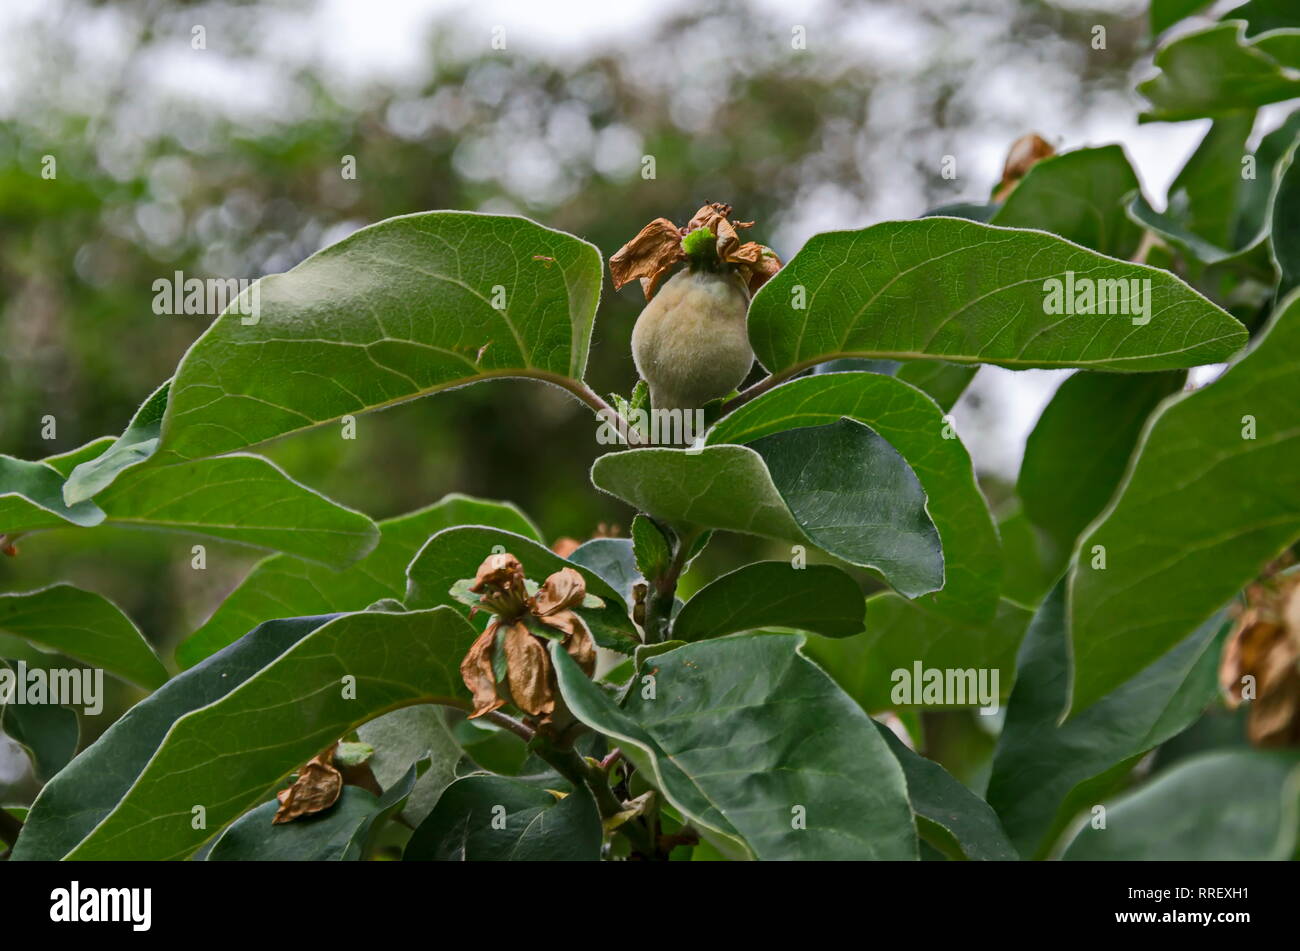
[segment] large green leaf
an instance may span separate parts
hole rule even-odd
[[[222,697],[176,719],[124,795],[116,798],[90,834],[79,840],[66,857],[82,859],[172,859],[191,854],[229,822],[264,799],[290,771],[364,722],[399,707],[425,702],[467,707],[468,694],[457,667],[476,633],[457,612],[443,608],[408,613],[366,612],[342,615],[318,627]],[[181,683],[223,658],[223,651],[171,682]],[[192,828],[192,810],[201,805],[206,811],[206,829]],[[110,730],[90,750],[108,741]]]
[[[1058,726],[1057,721],[1068,694],[1070,662],[1062,584],[1039,606],[1019,653],[1016,684],[1007,707],[1006,719],[996,750],[986,798],[1001,817],[1007,833],[1025,858],[1043,857],[1072,817],[1099,801],[1143,754],[1188,727],[1217,695],[1216,671],[1223,624],[1221,614],[1208,621],[1171,651],[1085,711]]]
[[[379,542],[369,555],[340,572],[287,555],[276,555],[263,560],[219,606],[211,617],[177,649],[176,658],[182,667],[189,667],[240,637],[261,622],[274,618],[361,610],[382,598],[403,599],[406,587],[405,568],[429,536],[442,529],[460,524],[492,525],[542,541],[537,529],[513,504],[476,499],[455,493],[424,509],[381,522]]]
[[[1001,228],[953,218],[928,218],[912,221],[883,223],[858,231],[821,234],[813,238],[754,298],[749,313],[749,335],[763,367],[783,378],[840,356],[906,359],[929,358],[958,363],[993,363],[1014,369],[1071,367],[1133,371],[1183,368],[1224,360],[1247,341],[1242,325],[1167,272],[1106,257],[1042,232]],[[1069,273],[1094,280],[1150,280],[1150,321],[1135,326],[1133,314],[1046,314],[1047,280],[1067,281]]]
[[[425,608],[437,605],[449,605],[466,616],[472,610],[451,595],[450,590],[458,581],[474,578],[479,566],[494,550],[511,552],[520,560],[529,579],[541,583],[551,574],[565,567],[575,568],[584,576],[588,593],[605,602],[600,608],[577,607],[577,611],[587,624],[597,642],[602,646],[628,653],[641,641],[623,599],[600,575],[588,568],[562,558],[533,539],[501,529],[481,526],[460,526],[435,533],[419,551],[407,569],[408,584],[405,602],[409,608]]]
[[[14,859],[56,860],[71,852],[124,797],[150,761],[174,723],[187,714],[223,698],[298,641],[329,620],[328,616],[270,621],[258,627],[246,637],[169,682],[129,710],[43,788],[31,810],[13,854]]]
[[[944,589],[923,599],[938,610],[972,621],[986,620],[995,610],[1001,574],[1001,561],[998,537],[986,503],[978,487],[969,456],[936,404],[912,387],[894,378],[873,373],[828,373],[790,381],[757,398],[721,420],[708,434],[708,443],[744,443],[789,428],[821,425],[845,416],[866,425],[889,442],[911,466],[926,494],[926,508],[943,543]]]
[[[114,604],[102,596],[61,582],[37,591],[0,595],[0,630],[60,652],[146,688],[155,689],[167,680],[167,672],[151,647],[131,620]]]
[[[514,375],[552,381],[582,378],[601,284],[601,258],[593,245],[522,218],[455,212],[434,212],[393,218],[360,230],[309,258],[288,272],[259,281],[260,315],[255,322],[228,309],[184,355],[172,384],[158,446],[161,462],[192,459],[241,449],[282,435],[482,379]]]
[[[378,529],[367,516],[336,503],[295,481],[266,458],[248,454],[236,454],[173,465],[137,468],[122,475],[94,499],[112,524],[202,534],[259,548],[288,553],[318,563],[340,568],[366,555],[378,541]]]
[[[941,765],[912,751],[887,726],[877,723],[877,728],[904,771],[910,800],[921,835],[947,853],[956,852],[955,856],[971,860],[1016,860],[1018,856],[993,810],[968,788],[949,774]]]
[[[156,389],[137,410],[122,436],[105,445],[104,450],[78,462],[71,470],[62,490],[65,500],[70,504],[91,498],[112,483],[119,473],[149,460],[156,450],[171,384],[169,380]]]
[[[280,803],[273,800],[251,810],[226,829],[208,854],[207,861],[356,861],[364,856],[374,834],[387,818],[400,809],[410,795],[417,781],[417,769],[412,765],[401,778],[380,796],[355,786],[345,786],[337,802],[324,812],[276,825],[271,824]]]
[[[1071,573],[1070,614],[1075,671],[1071,710],[1082,710],[1171,648],[1222,605],[1269,561],[1300,536],[1300,295],[1289,296],[1250,351],[1215,382],[1195,392],[1166,400],[1149,420],[1135,460],[1116,498],[1080,543],[1079,556]]]
[[[1233,750],[1203,754],[1180,763],[1137,789],[1106,805],[1106,825],[1102,830],[1085,823],[1062,856],[1067,860],[1171,861],[1199,861],[1286,860],[1293,857],[1300,810],[1300,754],[1278,751]]]
[[[1139,85],[1137,90],[1151,102],[1152,108],[1141,117],[1146,120],[1171,121],[1220,116],[1300,96],[1300,59],[1293,43],[1296,30],[1279,30],[1248,40],[1244,21],[1222,22],[1206,29],[1181,36],[1158,51],[1153,62],[1159,73]]]
[[[65,504],[62,492],[64,477],[60,471],[45,461],[31,462],[0,454],[0,534],[12,535],[33,530],[62,527],[70,525],[93,526],[102,523],[106,515],[94,502],[82,501],[70,506]]]
[[[1108,502],[1124,474],[1147,417],[1161,400],[1180,388],[1184,375],[1175,371],[1157,374],[1125,375],[1077,371],[1058,388],[1028,438],[1016,489],[1028,517],[1045,531],[1067,553],[1079,535]]]
[[[27,703],[5,702],[4,691],[0,691],[0,732],[21,746],[27,753],[34,776],[38,782],[46,782],[67,765],[75,755],[80,736],[79,718],[74,710],[52,703]],[[16,675],[22,671],[19,662],[0,658],[0,670],[7,668]]]
[[[647,695],[647,684],[639,679],[622,709],[581,671],[564,650],[552,651],[560,688],[572,712],[589,726],[611,738],[644,770],[664,796],[709,838],[733,856],[765,859],[830,858],[916,859],[916,834],[903,773],[872,721],[828,677],[801,653],[799,636],[750,633],[687,645],[653,657],[653,698]]]
[[[1136,249],[1141,237],[1140,229],[1129,220],[1125,212],[1125,199],[1140,187],[1138,179],[1121,145],[1080,149],[1050,157],[1035,163],[992,218],[990,224],[1007,227],[1037,229],[1053,233],[1085,247],[1113,257],[1129,258]]]
[[[872,713],[901,706],[893,700],[895,670],[913,674],[917,663],[925,669],[997,670],[999,698],[1009,693],[1015,676],[1015,653],[1030,616],[1028,611],[1008,601],[1000,601],[995,616],[979,624],[963,623],[913,604],[892,593],[882,593],[866,600],[865,632],[857,636],[835,640],[810,636],[804,650],[865,710]],[[961,707],[979,707],[979,698],[969,698]],[[926,704],[931,707],[941,707],[945,704]]]
[[[863,597],[856,581],[839,569],[828,565],[811,565],[798,570],[788,562],[761,562],[742,567],[711,582],[689,599],[673,619],[672,639],[691,642],[764,627],[788,627],[832,637],[845,637],[861,632],[863,624]]]
[[[584,789],[577,789],[562,798],[545,789],[501,776],[469,776],[448,787],[427,819],[418,827],[408,843],[403,856],[405,861],[594,861],[600,858],[603,836],[601,820],[591,795]]]
[[[640,449],[609,454],[596,459],[591,476],[594,485],[660,520],[684,530],[691,526],[753,534],[803,544],[810,543],[852,564],[876,568],[898,589],[912,597],[938,589],[943,583],[943,559],[938,534],[926,510],[926,493],[905,459],[881,437],[855,421],[845,419],[827,426],[780,431],[755,439],[754,446],[713,445],[700,450]]]

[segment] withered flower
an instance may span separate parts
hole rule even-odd
[[[1014,189],[1019,182],[1038,161],[1055,155],[1055,148],[1036,133],[1029,133],[1015,140],[1008,153],[1001,180],[993,196],[995,201],[1004,201]]]
[[[479,605],[495,614],[484,632],[474,642],[460,665],[462,677],[473,696],[472,718],[497,710],[508,701],[527,713],[546,721],[554,711],[557,686],[543,635],[532,633],[538,626],[554,631],[557,639],[588,676],[594,671],[596,656],[594,640],[582,619],[573,610],[586,596],[585,582],[579,571],[566,567],[548,577],[535,594],[529,597],[523,567],[513,555],[506,553],[490,555],[480,566],[470,590],[480,596]],[[500,682],[496,673],[504,660],[505,683]]]
[[[1247,588],[1247,605],[1240,615],[1226,644],[1220,666],[1220,683],[1231,709],[1245,701],[1250,703],[1247,730],[1251,743],[1266,747],[1300,745],[1300,574],[1292,573]]]
[[[780,269],[781,263],[771,249],[752,241],[741,243],[738,231],[752,226],[754,222],[730,221],[731,206],[715,202],[701,206],[685,227],[679,228],[666,218],[658,218],[651,222],[608,260],[615,290],[636,279],[640,280],[646,300],[650,300],[664,277],[674,266],[688,259],[683,239],[702,228],[707,228],[714,238],[717,261],[734,266],[752,294]]]
[[[344,783],[343,776],[333,763],[335,744],[312,759],[298,771],[297,779],[292,785],[277,794],[279,806],[272,820],[272,824],[281,824],[328,809],[339,799]]]

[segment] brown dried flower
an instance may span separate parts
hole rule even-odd
[[[502,707],[508,700],[528,714],[546,721],[554,711],[557,686],[543,636],[533,634],[531,627],[538,624],[554,630],[563,647],[589,676],[594,671],[596,656],[594,640],[582,619],[572,609],[582,603],[586,595],[585,580],[576,569],[565,567],[548,577],[533,597],[528,597],[522,565],[511,554],[490,555],[479,568],[471,591],[480,594],[480,604],[495,615],[483,633],[474,641],[460,666],[463,680],[473,695],[472,719]],[[497,649],[501,649],[506,671],[505,684],[497,681]]]
[[[751,227],[755,222],[730,221],[731,205],[713,202],[703,205],[683,228],[679,228],[666,218],[659,218],[646,225],[637,235],[610,258],[609,264],[615,290],[639,278],[646,299],[651,300],[660,282],[672,268],[689,257],[683,245],[683,238],[705,227],[716,239],[715,249],[717,261],[732,265],[742,276],[752,294],[780,269],[781,263],[772,250],[755,242],[740,242],[739,230]]]
[[[1004,201],[1020,181],[1036,163],[1055,154],[1055,148],[1036,133],[1028,133],[1014,141],[1008,153],[1000,183],[993,196],[995,201]]]
[[[1292,573],[1247,588],[1247,602],[1225,646],[1220,665],[1220,684],[1227,695],[1229,707],[1235,708],[1244,701],[1251,702],[1247,730],[1251,742],[1261,747],[1300,745],[1300,574]]]
[[[300,769],[294,783],[277,794],[279,806],[272,820],[273,824],[281,824],[328,809],[338,800],[344,784],[343,776],[333,764],[333,758],[337,743],[310,760]]]

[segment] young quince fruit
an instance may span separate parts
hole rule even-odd
[[[730,206],[713,202],[701,208],[684,229],[657,218],[609,260],[616,289],[639,277],[648,303],[639,317],[632,336],[633,357],[640,376],[648,383],[652,408],[695,410],[734,391],[745,379],[755,358],[747,336],[747,313],[751,294],[779,269],[780,262],[771,250],[754,242],[740,243],[737,229],[751,227],[753,222],[730,222]],[[654,293],[666,272],[683,261],[688,265]]]

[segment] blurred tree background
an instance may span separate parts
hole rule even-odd
[[[182,270],[186,277],[250,278],[284,270],[363,224],[433,208],[519,213],[590,239],[607,257],[654,216],[683,221],[705,200],[727,201],[786,259],[815,231],[915,216],[946,201],[986,198],[1010,141],[1031,128],[1068,147],[1107,141],[1107,122],[1132,123],[1132,77],[1148,44],[1144,4],[1135,0],[882,0],[818,4],[804,12],[771,3],[541,5],[568,42],[556,43],[511,15],[476,4],[432,3],[417,37],[392,35],[391,43],[420,49],[419,63],[398,75],[339,68],[321,51],[346,50],[355,38],[324,3],[19,2],[12,0],[0,23],[0,453],[35,459],[122,430],[138,403],[166,378],[211,317],[155,315],[153,282]],[[559,390],[516,380],[474,386],[360,418],[355,442],[329,427],[262,448],[295,478],[379,519],[408,511],[455,491],[515,501],[552,537],[588,538],[601,521],[626,527],[632,513],[590,488],[585,474],[599,451],[590,413]],[[20,557],[0,559],[0,591],[30,590],[60,577],[108,595],[126,609],[166,657],[261,555],[208,540],[208,571],[190,570],[190,538],[113,529],[43,533],[24,540]],[[628,392],[635,381],[628,339],[643,300],[634,286],[617,293],[605,285],[588,373],[596,390]],[[702,563],[703,578],[732,568],[759,540],[729,538],[717,540]],[[346,11],[379,38],[398,21],[373,0]],[[1106,50],[1090,47],[1095,24],[1107,27]],[[946,154],[957,158],[957,179],[939,174]],[[57,439],[43,440],[41,419],[57,421]],[[47,154],[58,162],[55,180],[40,176]],[[355,180],[342,175],[345,156],[355,156]],[[634,13],[632,28],[600,22]],[[497,24],[504,28],[505,50],[491,45]],[[645,156],[654,157],[655,178],[643,178]]]

